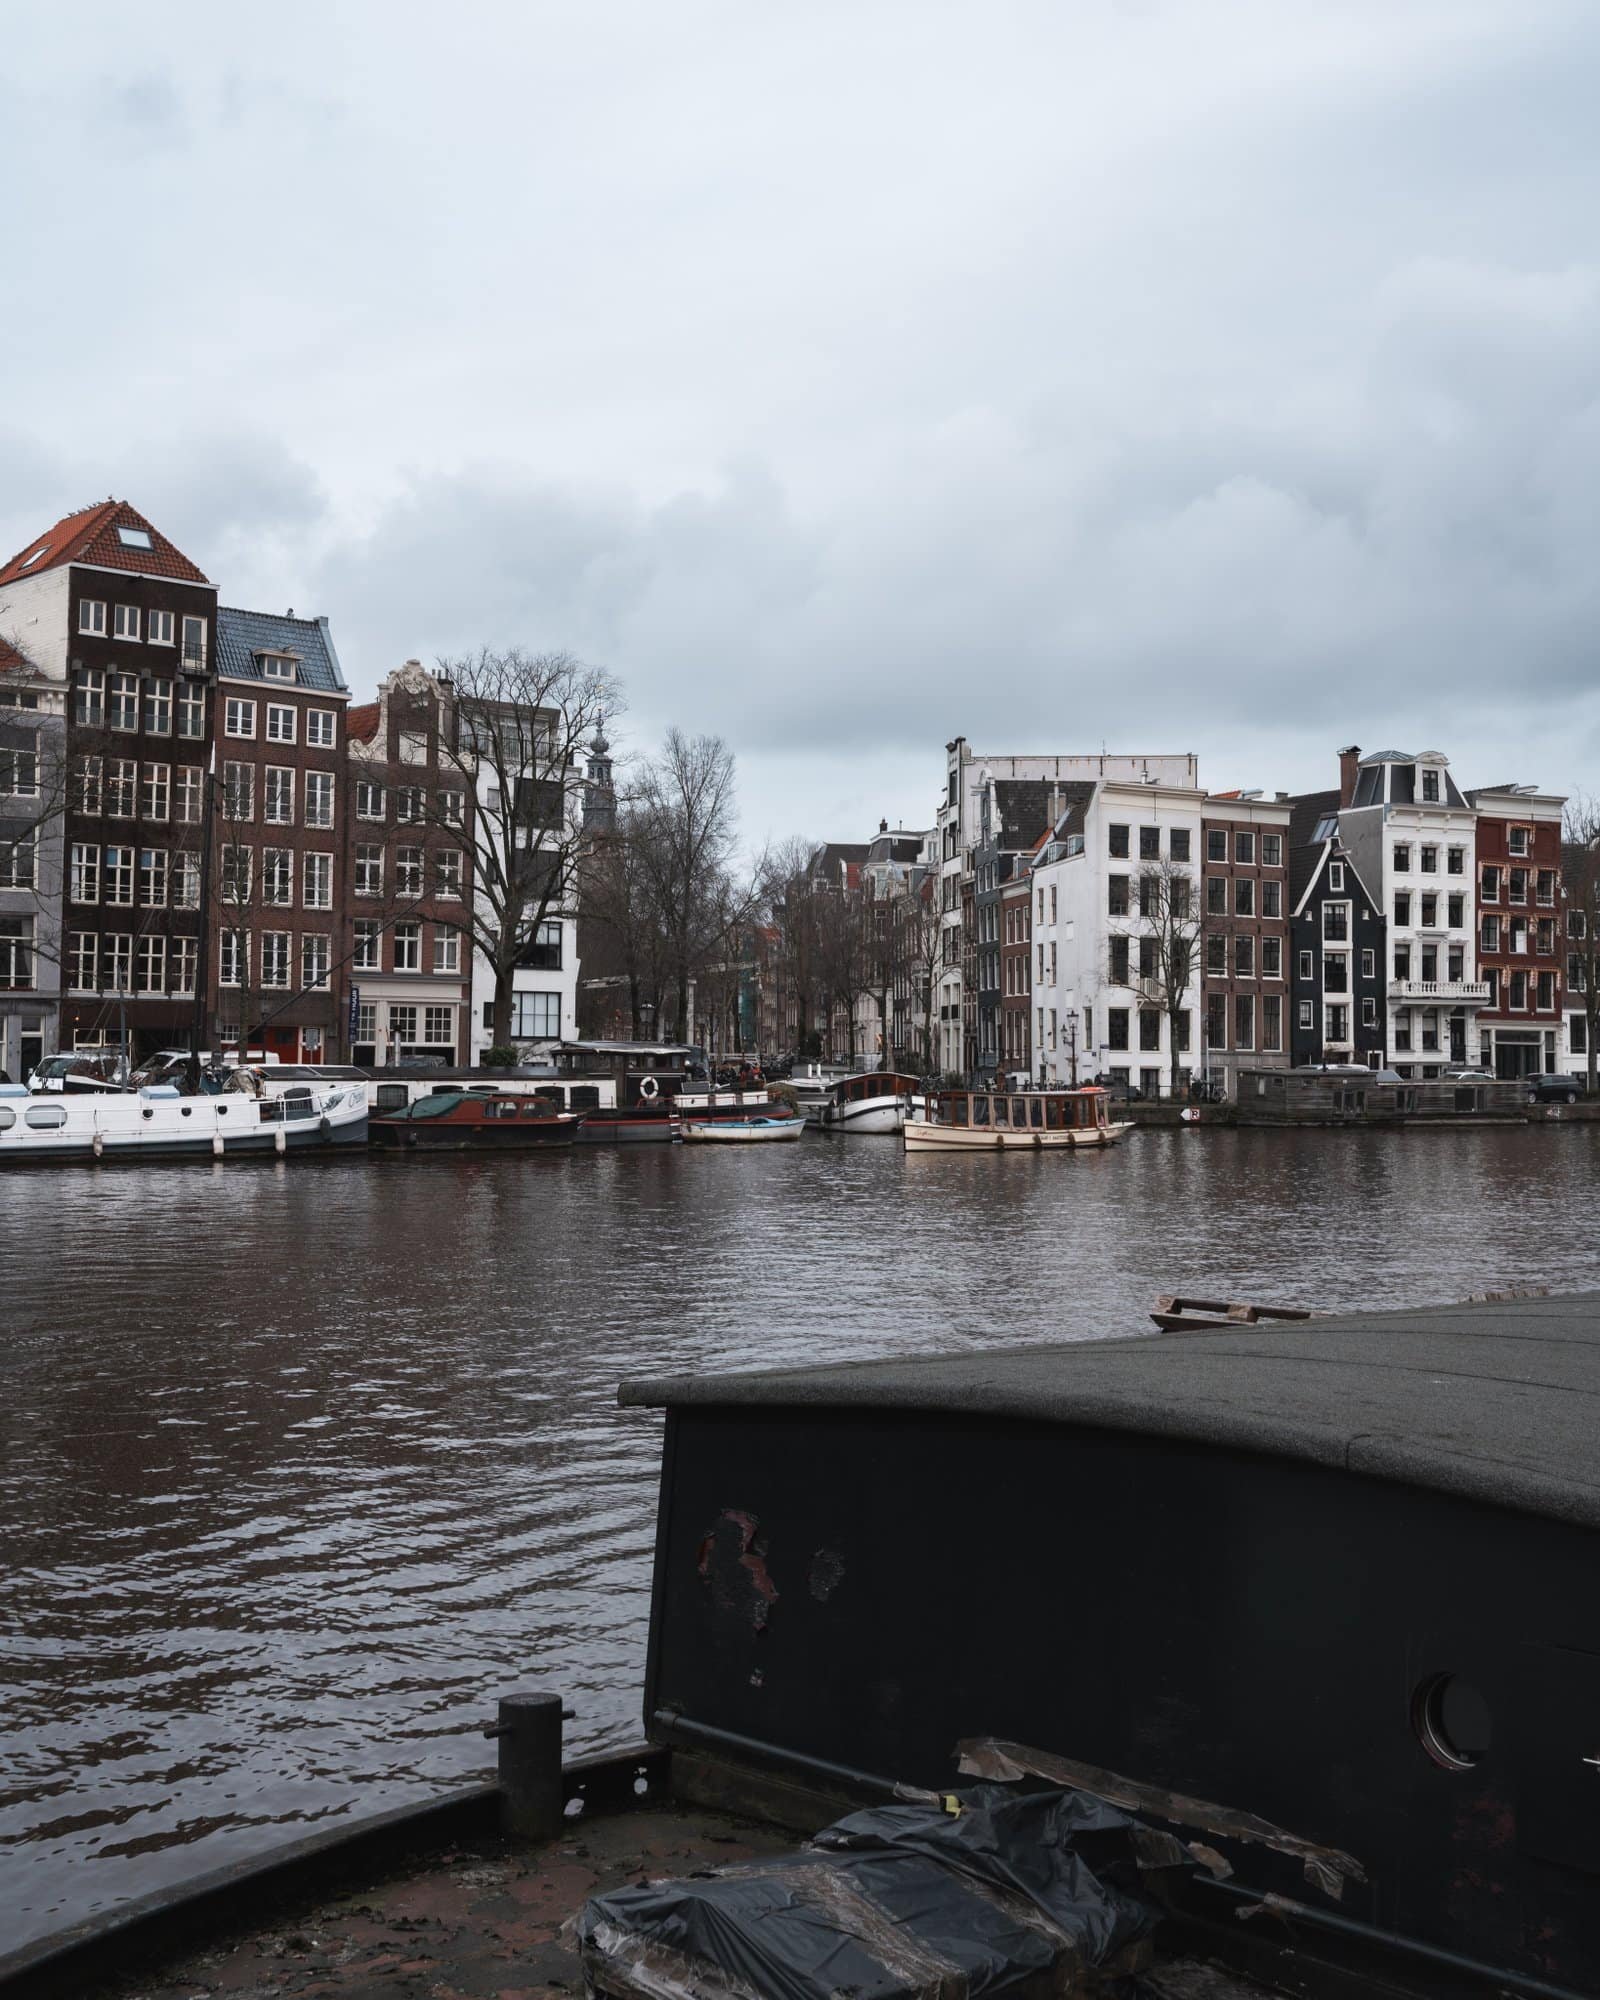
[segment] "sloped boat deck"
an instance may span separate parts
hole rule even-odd
[[[271,1922],[238,1930],[158,1967],[132,1968],[113,1983],[81,1989],[82,2000],[221,2000],[502,2000],[571,2000],[584,1989],[577,1956],[561,1930],[590,1894],[640,1881],[701,1871],[793,1848],[795,1838],[778,1828],[701,1809],[668,1805],[578,1820],[556,1841],[536,1847],[493,1838],[454,1843],[395,1870],[277,1910]],[[1142,1977],[1139,1990],[1151,2000],[1256,2000],[1265,1990],[1195,1961],[1177,1961]]]

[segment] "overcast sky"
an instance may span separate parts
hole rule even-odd
[[[488,643],[571,648],[616,670],[630,691],[625,740],[646,747],[667,723],[724,734],[739,752],[746,836],[863,837],[879,820],[928,823],[952,734],[991,750],[1197,750],[1210,785],[1321,786],[1342,743],[1445,750],[1461,779],[1600,789],[1600,695],[1594,674],[1600,543],[1600,182],[1596,172],[1600,15],[1590,0],[814,0],[788,7],[645,0],[566,4],[180,6],[33,8],[9,23],[0,104],[10,298],[0,324],[0,543],[9,554],[68,508],[115,491],[148,512],[238,604],[326,612],[358,696],[397,663]]]

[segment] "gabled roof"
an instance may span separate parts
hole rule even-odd
[[[347,694],[326,618],[306,619],[218,607],[216,660],[218,674],[235,679],[266,680],[258,657],[264,653],[293,656],[299,666],[294,685],[324,693]]]
[[[346,714],[346,740],[365,742],[373,740],[376,736],[380,718],[380,703],[375,701],[351,707]]]
[[[164,577],[209,586],[209,578],[129,503],[110,498],[62,518],[44,536],[33,539],[0,570],[0,584],[13,582],[68,563],[79,563],[144,575]],[[146,538],[148,545],[128,546],[119,530]]]

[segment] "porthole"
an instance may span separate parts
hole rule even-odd
[[[1489,1706],[1479,1690],[1457,1675],[1442,1672],[1425,1680],[1414,1693],[1412,1708],[1413,1727],[1427,1754],[1441,1767],[1457,1771],[1474,1768],[1488,1751],[1493,1736]]]
[[[30,1108],[26,1113],[24,1121],[27,1126],[37,1129],[59,1129],[67,1124],[67,1114],[64,1108],[55,1106]]]
[[[15,1122],[15,1113],[10,1107],[0,1105],[0,1130],[9,1129]]]

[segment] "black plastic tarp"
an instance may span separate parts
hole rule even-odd
[[[865,1810],[837,1821],[800,1853],[697,1877],[628,1888],[590,1899],[576,1925],[589,1990],[667,2000],[712,2000],[724,1995],[778,2000],[901,2000],[901,1996],[1023,1995],[1061,1991],[1071,1971],[1106,1965],[1152,1929],[1156,1912],[1138,1891],[1142,1827],[1129,1814],[1070,1790],[1025,1794],[985,1784],[951,1796],[954,1807],[903,1803]]]

